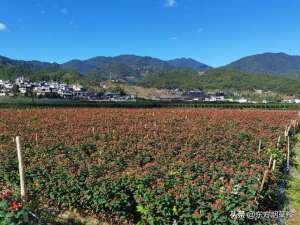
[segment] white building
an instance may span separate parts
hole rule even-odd
[[[205,98],[205,100],[203,101],[210,102],[218,102],[225,101],[225,99],[223,95],[219,96],[216,96],[215,95]]]
[[[248,100],[244,98],[241,98],[236,101],[239,103],[247,103],[248,101]]]
[[[20,85],[25,83],[25,78],[22,76],[15,79],[15,85],[16,83],[19,87]]]
[[[72,85],[73,90],[76,91],[82,91],[83,87],[82,85],[76,84],[74,85]]]
[[[35,92],[37,96],[44,96],[49,93],[51,93],[51,90],[49,86],[37,86],[39,87],[35,87],[33,90],[34,94]]]
[[[9,83],[4,83],[4,87],[7,89],[12,89],[13,88],[13,84]]]
[[[19,91],[21,94],[26,94],[27,92],[27,88],[25,87],[21,87],[20,86]]]

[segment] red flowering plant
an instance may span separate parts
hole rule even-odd
[[[254,212],[277,211],[277,190],[283,175],[280,161],[287,153],[287,141],[283,136],[287,124],[292,120],[297,119],[297,113],[292,111],[232,110],[162,108],[158,109],[63,108],[10,110],[0,110],[0,181],[15,186],[18,179],[16,157],[10,150],[16,147],[11,138],[18,134],[22,137],[22,146],[26,151],[25,161],[27,178],[28,191],[32,199],[37,199],[35,207],[40,208],[46,205],[58,209],[75,209],[97,216],[103,217],[120,224],[136,223],[153,225],[176,224],[252,224],[253,221],[232,218],[232,212]],[[5,207],[0,208],[2,215],[14,215],[23,209],[13,210],[22,206],[15,203],[8,204],[6,199]],[[263,176],[268,167],[269,169],[264,185],[262,185]],[[273,162],[271,170],[269,165],[271,155]],[[263,225],[273,221],[262,221]]]
[[[28,210],[24,208],[23,204],[14,196],[10,190],[6,189],[4,190],[3,190],[0,196],[0,224],[3,225],[23,225],[27,224],[26,219],[27,217],[28,219]]]

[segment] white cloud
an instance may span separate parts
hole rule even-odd
[[[176,0],[166,0],[166,6],[169,7],[175,7],[177,3]]]
[[[5,31],[7,28],[5,24],[1,22],[0,23],[0,32],[3,31]]]
[[[175,36],[174,36],[170,38],[170,40],[175,41],[177,41],[179,39]]]

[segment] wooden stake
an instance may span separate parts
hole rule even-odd
[[[35,137],[36,145],[38,145],[38,134],[36,132]]]
[[[287,136],[289,136],[290,128],[291,130],[291,125],[289,125],[287,129]]]
[[[268,168],[270,168],[272,163],[272,159],[273,155],[271,155],[269,161]]]
[[[16,143],[18,159],[19,171],[20,180],[21,196],[22,200],[25,201],[26,199],[26,194],[25,179],[24,166],[23,162],[23,158],[21,149],[20,138],[18,135],[16,138]]]
[[[281,136],[278,137],[277,145],[277,149],[279,149],[280,142]]]
[[[268,170],[269,169],[265,170],[262,181],[260,188],[260,191],[262,191],[264,186],[264,184],[268,174]]]
[[[289,137],[289,133],[291,126],[291,125],[287,125],[285,131],[285,141],[287,137],[288,135]]]
[[[259,141],[258,154],[260,154],[261,149],[261,145],[262,143],[260,139]]]
[[[272,169],[274,172],[276,165],[276,160],[274,158],[273,163]]]
[[[287,171],[289,171],[290,161],[290,139],[288,135],[287,140]]]
[[[285,126],[284,137],[286,141],[287,133],[287,126]]]

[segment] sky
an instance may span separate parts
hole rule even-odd
[[[300,0],[1,0],[0,13],[0,55],[16,59],[45,61],[62,63],[72,59],[85,59],[97,56],[115,56],[123,54],[132,54],[156,57],[166,60],[183,57],[189,57],[215,67],[227,64],[244,56],[266,52],[283,52],[294,55],[300,55],[300,21],[299,17],[300,5]]]

